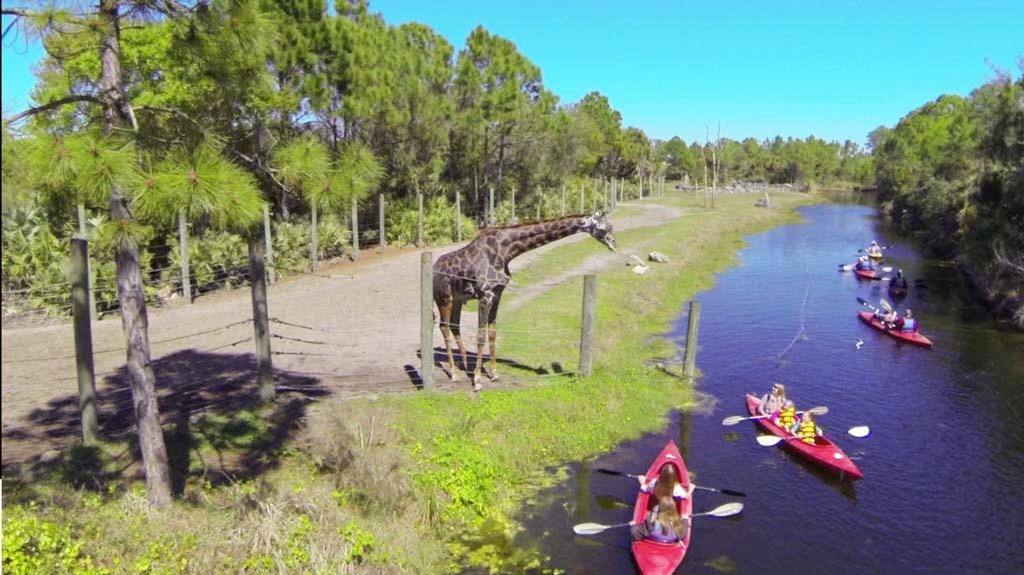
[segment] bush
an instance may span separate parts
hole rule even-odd
[[[91,558],[81,552],[82,543],[73,540],[69,526],[48,522],[15,507],[6,511],[3,522],[3,572],[13,575],[43,573],[60,574],[66,573],[89,574],[99,574],[108,572],[94,566]]]
[[[386,224],[385,228],[389,244],[400,246],[415,245],[418,237],[418,202],[415,196],[391,202],[386,211]],[[456,237],[455,218],[455,208],[446,198],[439,196],[426,199],[424,207],[424,241],[428,244],[443,244],[455,242]],[[463,239],[471,239],[477,230],[471,218],[463,215],[461,222]]]

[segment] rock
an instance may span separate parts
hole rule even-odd
[[[61,452],[56,450],[49,450],[42,453],[39,457],[38,461],[42,464],[48,463],[53,461],[61,457]]]
[[[645,262],[640,258],[634,254],[635,255],[631,255],[627,261],[627,265],[634,266],[644,266]]]
[[[666,256],[660,252],[655,251],[648,253],[648,260],[659,263],[666,263],[669,261],[667,256]]]
[[[638,265],[634,267],[633,268],[633,272],[639,275],[643,275],[649,272],[650,268],[648,266],[644,265]]]

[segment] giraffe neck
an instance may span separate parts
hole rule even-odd
[[[503,241],[498,244],[502,246],[499,256],[506,264],[517,256],[546,244],[582,231],[583,225],[580,217],[574,216],[565,218],[499,230],[508,240],[507,244]]]

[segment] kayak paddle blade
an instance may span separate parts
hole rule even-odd
[[[718,517],[726,517],[735,515],[741,513],[743,509],[743,504],[738,502],[731,502],[722,505],[708,512],[703,513],[700,515],[708,515]]]
[[[591,535],[601,533],[607,529],[608,527],[604,525],[596,523],[582,523],[574,526],[573,529],[576,534],[581,535]]]
[[[770,447],[774,446],[783,441],[783,438],[781,437],[769,435],[759,435],[756,439],[759,445],[766,447]]]
[[[722,425],[729,426],[737,424],[749,418],[741,416],[736,415],[737,416],[728,416],[722,420]]]
[[[870,428],[867,426],[857,426],[848,430],[849,434],[855,437],[861,438],[866,437],[870,434]]]

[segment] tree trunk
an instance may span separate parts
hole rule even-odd
[[[127,369],[131,390],[149,502],[157,508],[170,503],[171,485],[167,453],[160,421],[148,337],[148,317],[144,299],[138,249],[134,242],[121,238],[116,254],[118,296],[127,349]],[[118,0],[100,0],[99,11],[103,34],[100,41],[100,58],[101,62],[100,95],[103,107],[104,133],[110,134],[129,113],[122,94],[119,46],[119,23]],[[115,188],[110,197],[110,213],[112,221],[123,222],[131,220],[130,199]]]

